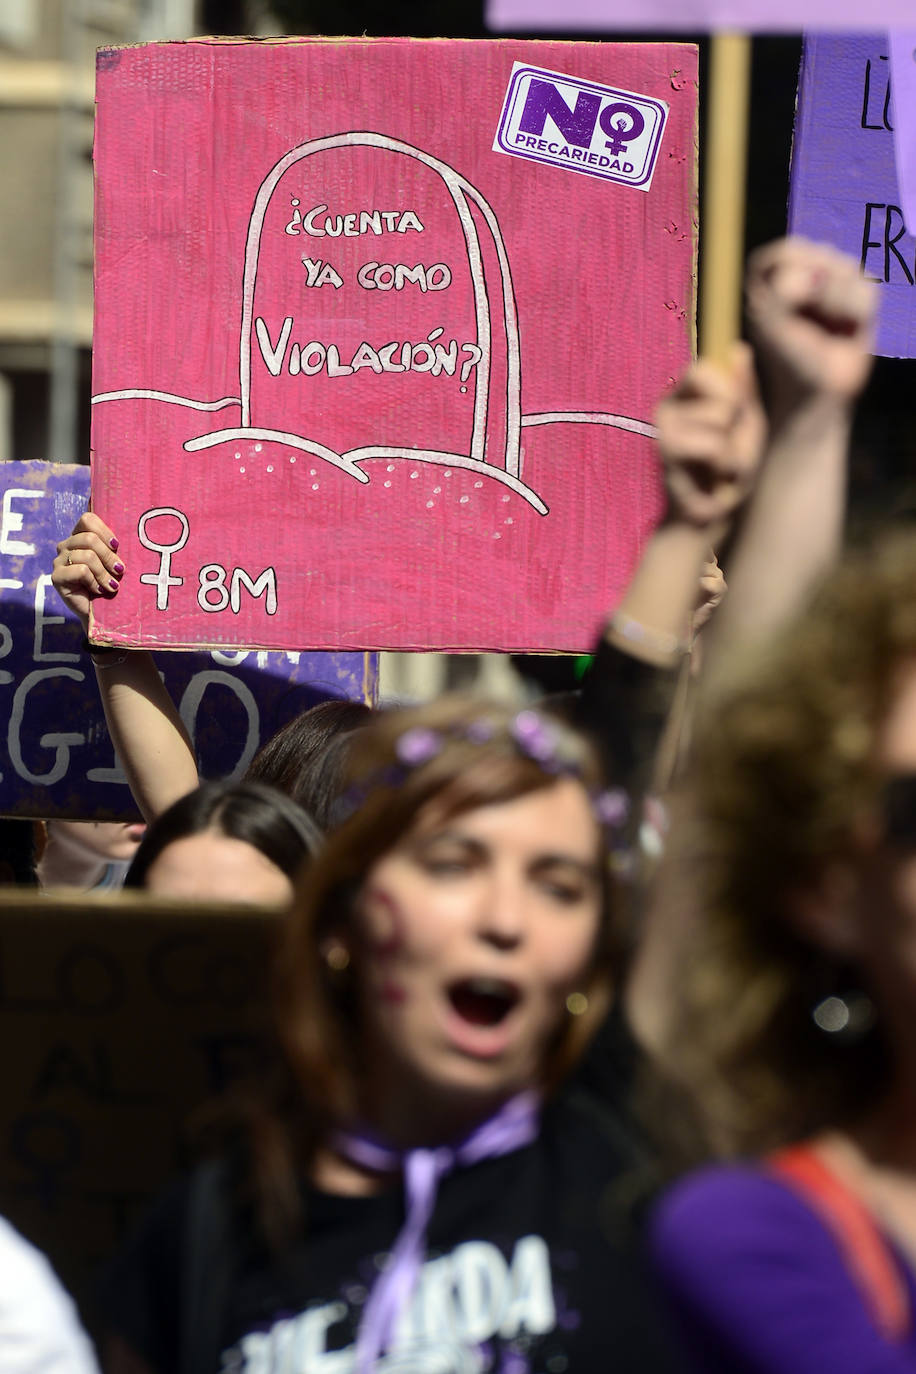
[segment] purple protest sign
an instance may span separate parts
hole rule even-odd
[[[893,98],[893,115],[896,165],[901,207],[909,235],[916,235],[916,29],[892,31],[889,35],[889,48]]]
[[[861,26],[863,11],[857,0],[643,0],[637,5],[628,0],[566,0],[562,5],[553,0],[486,0],[486,24],[494,32],[538,33],[542,32],[591,33],[634,31],[690,32],[721,31],[799,32],[803,30],[855,30]],[[889,28],[913,25],[913,0],[874,0],[868,7],[868,22]]]
[[[886,34],[813,36],[804,42],[790,184],[789,225],[791,232],[829,243],[859,259],[866,275],[880,284],[880,301],[875,352],[883,356],[914,357],[916,348],[916,239],[906,231],[895,167],[889,54]]]
[[[89,504],[89,468],[34,462],[7,462],[0,467],[0,699],[6,699],[3,717],[8,723],[0,753],[0,815],[128,819],[135,814],[126,781],[112,753],[92,668],[80,648],[81,632],[77,619],[65,610],[49,583],[56,542],[65,537]],[[261,743],[303,709],[332,697],[374,701],[377,682],[377,655],[361,653],[252,652],[227,650],[210,653],[161,653],[157,662],[196,748],[203,777],[241,776]]]

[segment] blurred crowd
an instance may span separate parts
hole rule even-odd
[[[34,873],[45,892],[126,886],[169,901],[269,905],[280,914],[271,998],[276,1041],[272,1067],[213,1155],[176,1179],[112,1263],[101,1285],[98,1362],[113,1374],[308,1374],[313,1371],[443,1374],[709,1370],[732,1374],[899,1374],[916,1366],[916,536],[887,527],[854,552],[842,550],[850,425],[870,370],[875,295],[855,265],[832,250],[792,238],[759,249],[747,267],[748,337],[725,365],[700,359],[659,402],[656,424],[668,505],[576,691],[510,707],[459,695],[396,710],[330,701],[301,714],[263,747],[239,783],[200,783],[193,749],[150,653],[83,643],[143,824],[49,821],[42,829]],[[0,1370],[90,1370],[96,1358],[52,1272],[13,1231],[0,1307]],[[90,512],[58,546],[52,582],[87,631],[93,600],[114,597],[130,572],[102,512]]]

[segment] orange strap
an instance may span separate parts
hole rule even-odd
[[[812,1146],[801,1144],[784,1149],[769,1156],[766,1162],[769,1168],[792,1186],[818,1215],[833,1236],[879,1330],[888,1339],[898,1341],[907,1337],[911,1327],[911,1312],[907,1289],[897,1261],[870,1213],[859,1198],[828,1166]]]

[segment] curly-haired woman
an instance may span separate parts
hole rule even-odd
[[[707,722],[694,762],[694,821],[682,839],[694,846],[692,875],[704,885],[691,953],[672,988],[667,1067],[688,1093],[714,1152],[747,1161],[708,1167],[674,1187],[655,1217],[653,1253],[703,1367],[729,1374],[900,1373],[916,1369],[916,659],[916,539],[902,536],[881,540],[829,578],[811,610],[766,653],[736,673]]]

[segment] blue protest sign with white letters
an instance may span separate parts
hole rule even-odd
[[[0,814],[123,820],[136,814],[125,779],[115,758],[107,732],[92,665],[80,646],[82,629],[52,588],[50,572],[58,541],[66,537],[89,503],[89,468],[36,462],[8,462],[0,465],[0,697],[4,726],[0,741]],[[174,652],[157,655],[158,666],[196,746],[202,777],[240,777],[260,745],[297,713],[327,698],[375,701],[379,656],[362,652],[324,653],[220,650],[215,652]]]

